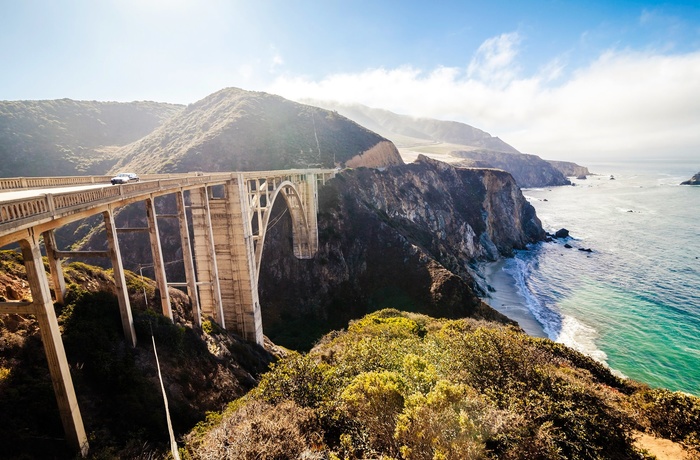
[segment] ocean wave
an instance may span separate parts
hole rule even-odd
[[[562,326],[558,336],[552,340],[554,340],[589,356],[597,361],[607,365],[607,354],[596,346],[596,340],[599,336],[596,329],[580,321],[572,316],[565,315],[562,320]]]
[[[516,256],[508,261],[503,269],[510,274],[515,281],[516,287],[520,295],[524,300],[525,305],[530,312],[542,327],[546,335],[551,339],[556,336],[561,328],[561,317],[558,312],[552,310],[543,305],[534,293],[529,289],[527,281],[531,272],[531,264]]]
[[[526,253],[520,253],[506,263],[504,270],[510,274],[515,281],[516,287],[519,293],[524,300],[527,308],[540,324],[549,339],[566,345],[606,365],[608,357],[606,353],[597,346],[596,341],[599,335],[596,329],[572,316],[562,314],[558,309],[555,302],[551,305],[545,300],[544,296],[540,296],[532,289],[528,280],[532,279],[533,267],[536,271],[539,262],[537,250]]]

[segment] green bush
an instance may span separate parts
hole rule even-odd
[[[303,355],[296,353],[291,353],[288,357],[276,363],[270,364],[270,371],[263,376],[255,392],[260,399],[272,404],[276,404],[286,401],[293,401],[300,407],[316,408],[332,397],[338,386],[335,370],[331,367],[323,364],[318,364],[307,355]]]
[[[369,441],[369,445],[373,450],[391,455],[398,454],[397,446],[393,437],[398,416],[403,411],[404,397],[406,390],[406,383],[398,373],[386,372],[369,372],[358,375],[345,389],[340,396],[342,403],[342,409],[349,414],[350,418],[356,421],[362,428]]]
[[[511,417],[504,412],[497,410],[468,386],[442,380],[426,395],[416,393],[407,399],[406,407],[398,419],[395,435],[400,444],[401,458],[420,460],[443,459],[448,460],[477,459],[486,457],[486,441],[502,430]]]

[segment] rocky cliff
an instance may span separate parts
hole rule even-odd
[[[544,160],[546,161],[565,176],[568,177],[583,177],[587,176],[591,174],[587,167],[578,165],[578,164],[571,162],[548,160]]]
[[[700,172],[699,172],[696,174],[690,179],[686,181],[684,181],[679,185],[700,185]]]
[[[480,166],[489,165],[492,167],[508,171],[513,176],[520,187],[542,187],[549,186],[570,185],[570,181],[557,169],[548,162],[535,155],[516,153],[497,152],[477,150],[472,150],[468,151],[452,151],[453,155],[468,160],[467,165],[471,165],[473,161],[479,162]]]
[[[274,342],[293,347],[307,347],[314,338],[307,335],[310,329],[316,332],[344,326],[348,320],[380,308],[390,307],[422,312],[441,317],[470,317],[508,321],[477,298],[472,265],[477,259],[492,259],[545,237],[544,233],[532,207],[524,198],[511,175],[503,171],[457,168],[421,156],[416,163],[379,170],[362,168],[344,171],[319,191],[319,229],[320,249],[314,260],[297,260],[292,255],[289,218],[284,216],[284,206],[277,203],[274,212],[282,216],[277,225],[269,230],[265,245],[259,288],[266,332]]]

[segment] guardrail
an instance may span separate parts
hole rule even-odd
[[[90,176],[65,176],[43,177],[22,177],[0,178],[0,191],[40,188],[46,188],[77,185],[104,184],[109,184],[113,175],[94,175]],[[147,174],[140,176],[140,181],[156,180],[194,176],[201,176],[205,174],[199,172],[191,173],[153,174]],[[211,175],[210,173],[205,175]]]
[[[61,176],[57,177],[27,177],[5,178],[0,178],[0,190],[11,190],[35,188],[39,188],[54,187],[70,185],[82,185],[93,184],[110,183],[111,176]]]

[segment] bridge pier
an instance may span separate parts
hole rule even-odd
[[[231,181],[226,184],[225,192],[225,209],[229,222],[229,238],[227,247],[223,248],[230,255],[230,275],[232,280],[231,291],[232,301],[229,316],[234,322],[234,328],[247,340],[263,345],[264,341],[262,322],[257,286],[257,277],[255,263],[255,253],[253,236],[246,222],[245,216],[249,215],[249,208],[245,190],[245,181],[240,178],[236,181]]]
[[[202,322],[201,317],[201,309],[194,265],[190,239],[189,228],[186,212],[184,193],[181,191],[177,191],[176,196],[180,236],[188,294],[190,298],[192,306],[193,321],[196,327],[201,327]]]
[[[112,264],[115,283],[115,293],[118,299],[121,319],[125,340],[132,346],[136,347],[136,336],[131,309],[122,262],[117,233],[112,210],[103,211],[103,216],[107,237],[109,254]]]
[[[88,454],[89,446],[71,377],[58,323],[54,309],[49,286],[39,247],[32,234],[32,239],[22,239],[20,244],[33,301],[32,306],[33,312],[39,324],[39,328],[47,359],[62,423],[69,445],[84,457]]]
[[[194,255],[196,263],[196,271],[199,288],[199,295],[202,308],[201,315],[212,317],[221,327],[226,327],[222,308],[222,299],[219,280],[218,265],[216,255],[214,236],[211,217],[208,187],[194,189],[190,191],[190,196],[194,243]]]
[[[57,243],[56,245],[54,230],[52,229],[42,233],[51,275],[54,287],[56,302],[63,305],[65,300],[66,286],[61,263],[61,259],[57,253]]]
[[[159,234],[158,225],[155,207],[154,198],[151,196],[145,200],[149,237],[157,287],[160,293],[161,309],[163,315],[172,320],[173,316],[168,289],[165,268]]]

